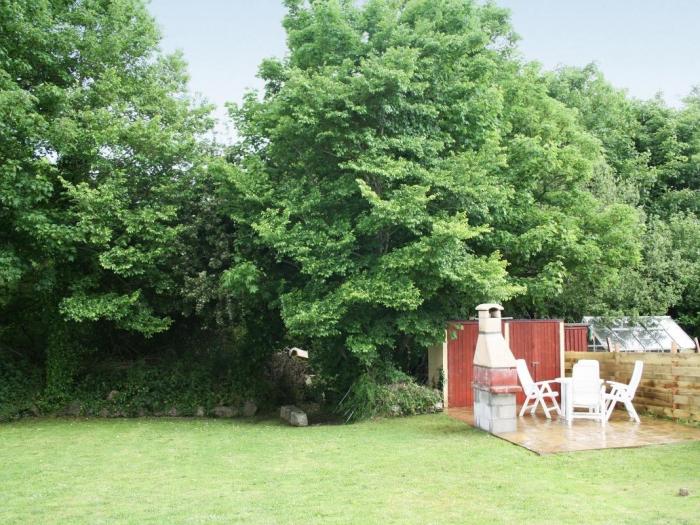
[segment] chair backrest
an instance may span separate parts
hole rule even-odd
[[[534,392],[536,388],[526,363],[525,359],[516,359],[516,368],[519,380],[526,396],[527,396]]]
[[[594,360],[582,360],[573,365],[572,378],[572,402],[574,406],[595,407],[599,406],[601,395],[601,387],[598,361]]]
[[[630,398],[631,399],[635,396],[636,390],[640,383],[643,371],[644,362],[638,359],[635,363],[633,371],[632,376],[628,385],[627,391]]]
[[[597,370],[599,370],[600,365],[598,360],[590,359],[581,359],[576,362],[574,366],[578,366],[580,367],[585,366],[589,366],[593,367]]]

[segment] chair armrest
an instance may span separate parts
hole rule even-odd
[[[559,381],[555,380],[547,380],[543,381],[535,382],[534,384],[538,386],[543,385],[548,385],[552,383],[559,383]]]
[[[627,388],[628,386],[629,385],[625,384],[615,381],[610,381],[609,379],[606,383],[614,387],[619,388]]]
[[[558,396],[558,393],[553,391],[552,386],[551,388],[551,384],[558,381],[540,381],[535,383],[534,384],[535,388],[543,395],[547,396],[554,397]]]

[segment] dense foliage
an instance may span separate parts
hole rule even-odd
[[[44,403],[57,408],[71,399],[81,375],[90,374],[98,362],[113,359],[128,361],[169,352],[175,347],[210,345],[213,335],[204,333],[206,327],[240,319],[240,313],[218,289],[219,269],[230,262],[234,250],[232,225],[217,214],[215,171],[210,169],[213,151],[204,138],[211,127],[210,108],[193,102],[187,95],[185,66],[179,55],[165,56],[158,51],[159,35],[141,0],[5,1],[0,7],[0,336],[1,351],[44,371]],[[246,338],[245,323],[236,324],[237,332],[216,333],[216,341]]]
[[[548,77],[550,94],[578,112],[578,121],[602,143],[610,180],[599,191],[608,199],[621,201],[637,208],[645,225],[641,231],[642,255],[641,264],[624,269],[624,277],[609,308],[628,313],[659,314],[669,312],[678,318],[691,333],[700,333],[700,324],[698,294],[700,282],[700,220],[700,93],[695,89],[685,101],[685,106],[680,110],[667,107],[660,97],[649,101],[633,100],[609,84],[595,65],[580,69],[564,68]]]
[[[354,382],[348,392],[339,402],[339,413],[346,422],[378,417],[392,417],[430,413],[442,409],[442,395],[439,391],[417,383],[414,379],[400,372],[394,372],[392,377],[384,382],[377,382],[374,377],[363,375]]]
[[[262,99],[253,93],[231,111],[243,138],[229,154],[234,166],[230,179],[238,198],[230,217],[254,231],[259,253],[280,263],[264,275],[279,281],[281,313],[290,334],[311,341],[320,367],[335,373],[386,375],[410,353],[442,338],[444,319],[469,316],[474,305],[485,300],[509,301],[510,314],[577,317],[584,313],[604,313],[617,306],[618,291],[629,269],[642,266],[641,218],[633,206],[598,189],[607,185],[609,174],[601,143],[578,121],[576,113],[549,94],[547,79],[536,67],[518,61],[506,13],[495,6],[448,0],[403,2],[370,1],[358,7],[354,2],[290,2],[286,25],[290,50],[287,59],[264,61],[259,72],[267,85]]]
[[[503,11],[454,2],[455,10],[444,21],[436,4],[418,3],[398,18],[395,4],[371,1],[361,9],[349,3],[323,2],[308,8],[292,3],[285,24],[289,33],[290,55],[287,61],[266,61],[260,71],[268,86],[262,101],[252,93],[241,107],[232,109],[243,139],[232,152],[235,167],[230,179],[241,201],[230,213],[233,219],[251,229],[264,259],[273,258],[278,264],[264,275],[279,282],[281,315],[291,336],[310,342],[317,364],[326,374],[339,373],[352,378],[365,369],[391,367],[392,354],[426,346],[441,338],[445,318],[468,315],[472,305],[485,300],[506,300],[520,289],[508,281],[504,262],[496,248],[475,252],[476,241],[489,230],[481,214],[488,212],[489,200],[502,200],[502,192],[487,175],[503,162],[499,149],[497,117],[501,98],[491,96],[500,64],[506,60],[508,44],[492,49],[487,46],[508,34]]]
[[[694,333],[700,332],[700,91],[692,91],[681,109],[668,108],[661,98],[641,102],[612,87],[595,66],[546,72],[520,58],[506,10],[469,0],[287,0],[288,56],[261,63],[264,93],[249,92],[242,104],[229,106],[239,139],[223,153],[210,141],[210,108],[188,96],[184,61],[158,50],[159,33],[141,0],[10,0],[0,5],[0,358],[0,414],[63,409],[78,397],[85,413],[100,413],[112,390],[128,415],[177,407],[186,413],[220,399],[273,396],[262,376],[272,352],[289,342],[311,349],[311,365],[322,397],[357,415],[383,413],[405,395],[407,408],[434,404],[430,391],[420,391],[404,374],[421,372],[425,347],[442,339],[445,320],[468,316],[479,301],[503,301],[510,316],[578,318],[586,314],[674,314]]]

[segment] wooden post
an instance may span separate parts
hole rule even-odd
[[[608,352],[613,352],[614,350],[613,346],[612,345],[610,337],[608,337],[606,338],[607,344],[607,348]]]
[[[678,370],[679,360],[677,356],[671,357],[671,366],[670,368],[673,381],[671,388],[671,409],[673,417],[677,417],[676,411],[679,409],[677,396],[678,394],[678,387],[679,375],[673,372]],[[675,341],[672,344],[671,353],[677,353],[678,346]]]
[[[700,353],[700,343],[697,337],[694,338],[695,344],[695,351],[696,353]]]
[[[449,407],[448,388],[449,377],[448,360],[448,339],[449,335],[448,330],[445,330],[445,335],[444,340],[442,346],[442,356],[443,378],[443,405],[445,409]]]
[[[565,377],[565,324],[561,320],[559,329],[560,347],[560,377]]]

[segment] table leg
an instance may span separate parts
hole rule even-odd
[[[562,419],[568,422],[571,421],[571,416],[573,408],[572,404],[571,385],[571,380],[560,380],[561,390],[561,401]]]

